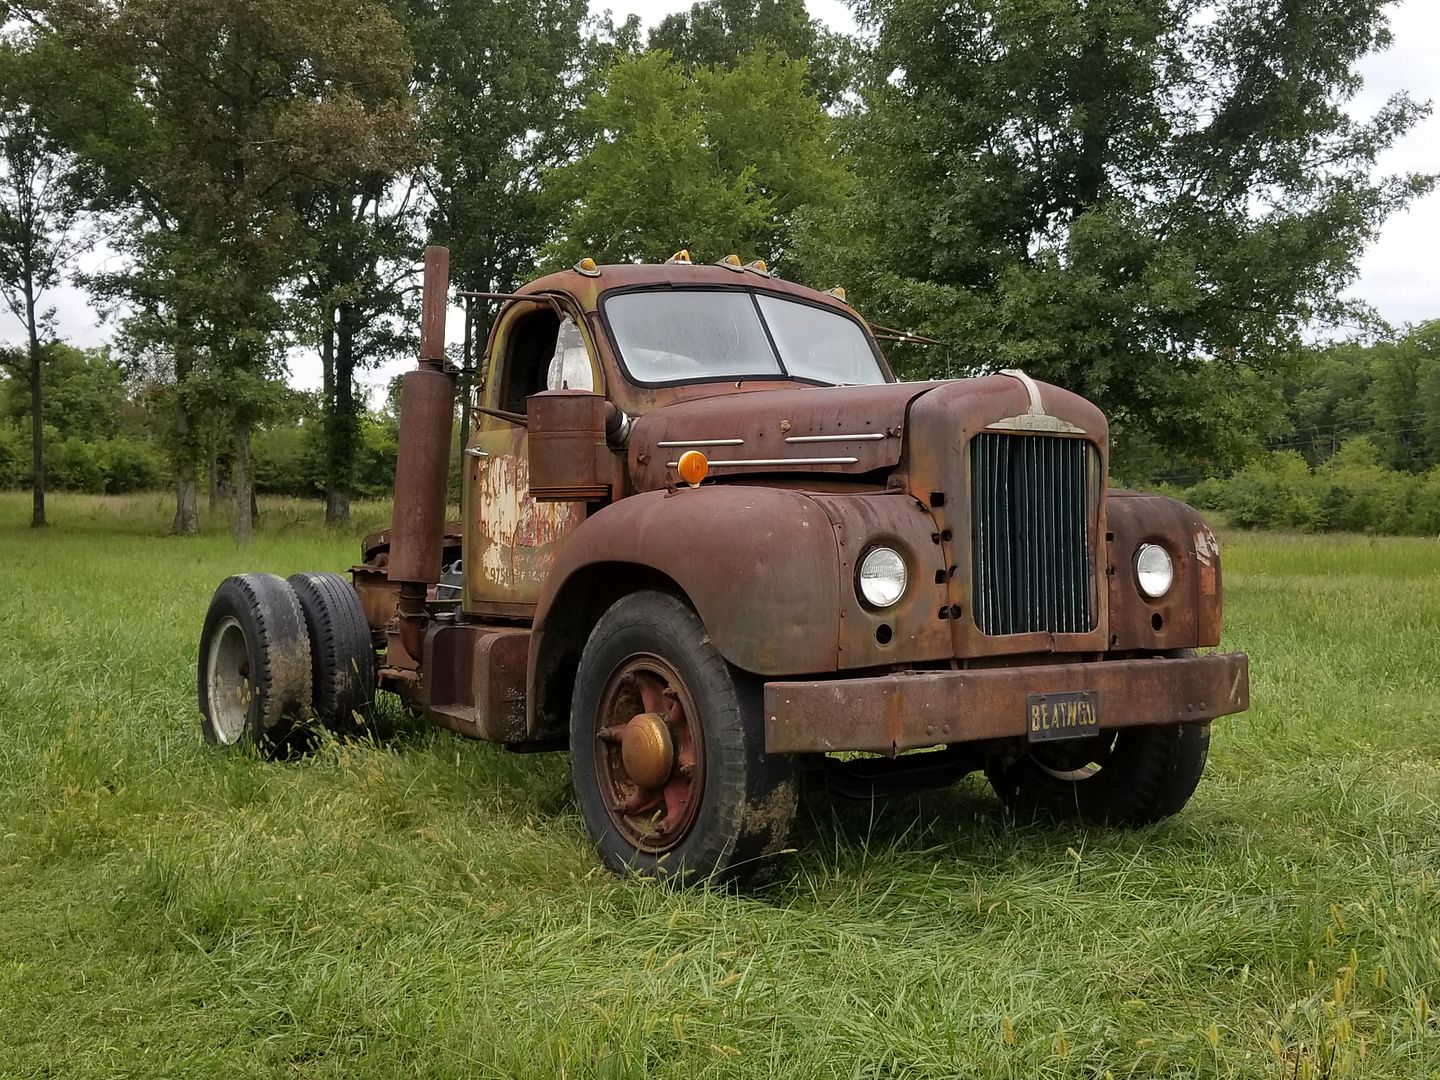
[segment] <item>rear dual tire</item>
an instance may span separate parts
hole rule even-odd
[[[294,574],[286,580],[296,596],[306,621],[312,656],[312,704],[314,715],[327,729],[341,736],[358,736],[368,729],[375,692],[376,662],[370,627],[358,596],[350,582],[338,573],[308,572]]]
[[[375,690],[375,655],[363,609],[351,585],[340,575],[325,573],[294,574],[288,581],[271,574],[245,574],[228,577],[215,591],[201,632],[197,685],[202,731],[207,742],[219,746],[252,746],[268,757],[284,756],[306,747],[312,740],[307,721],[312,717],[339,735],[355,735],[365,728]]]
[[[283,579],[271,574],[241,574],[226,579],[215,591],[203,625],[199,651],[198,692],[202,731],[207,742],[219,746],[251,746],[268,756],[280,756],[292,748],[311,705],[312,669],[309,637],[304,616],[295,593]]]

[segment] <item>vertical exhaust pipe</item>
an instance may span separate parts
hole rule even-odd
[[[456,379],[445,370],[444,336],[449,284],[449,250],[432,245],[425,250],[419,356],[417,367],[403,375],[399,437],[395,478],[388,579],[399,584],[398,609],[400,642],[416,663],[423,662],[424,634],[428,617],[425,606],[428,588],[439,581],[442,565],[444,525]]]

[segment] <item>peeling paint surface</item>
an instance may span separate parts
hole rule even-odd
[[[1202,529],[1194,534],[1194,550],[1197,561],[1206,566],[1210,566],[1220,553],[1218,543],[1213,535],[1208,529]]]
[[[469,571],[469,590],[472,601],[498,603],[535,603],[560,545],[584,516],[581,503],[539,503],[529,497],[529,463],[522,438],[517,452],[492,452],[476,462],[471,495],[476,556]]]

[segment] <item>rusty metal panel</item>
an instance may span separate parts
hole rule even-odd
[[[1102,413],[1091,402],[1060,388],[1020,377],[1018,373],[947,382],[916,399],[910,409],[905,460],[900,464],[913,495],[931,507],[939,528],[947,566],[954,568],[950,586],[954,655],[963,658],[1043,652],[1067,653],[1104,651],[1107,642],[1108,594],[1097,579],[1104,566],[1097,553],[1103,551],[1106,476],[1108,472],[1108,426]],[[1052,633],[1047,631],[990,636],[982,632],[975,619],[973,588],[974,549],[970,444],[974,435],[999,430],[1017,437],[1061,437],[1084,439],[1093,445],[1099,458],[1088,481],[1094,485],[1093,502],[1098,511],[1087,527],[1096,608],[1094,629],[1086,633]]]
[[[905,491],[846,494],[807,493],[830,519],[839,551],[840,603],[837,665],[841,670],[948,659],[951,654],[948,600],[948,572],[940,548],[938,530],[928,509]],[[909,581],[905,594],[892,607],[876,610],[862,602],[856,588],[859,561],[877,543],[892,547],[905,559]]]
[[[774,390],[774,383],[759,383],[762,400],[734,391],[734,383],[723,383],[729,393],[669,405],[638,420],[628,442],[632,485],[639,491],[659,489],[678,479],[674,464],[687,449],[699,449],[710,461],[711,475],[718,478],[757,474],[832,474],[858,476],[894,467],[901,459],[906,411],[911,401],[940,384],[918,383]]]
[[[1108,520],[1110,632],[1109,647],[1114,650],[1168,650],[1219,645],[1222,607],[1219,544],[1201,515],[1188,505],[1167,497],[1118,490],[1110,494]],[[1146,541],[1160,544],[1171,554],[1175,575],[1170,591],[1156,600],[1139,592],[1133,562],[1138,547]]]
[[[558,551],[587,512],[583,502],[537,502],[529,492],[530,463],[526,428],[507,425],[500,429],[482,430],[472,441],[472,449],[480,451],[480,456],[467,455],[470,475],[467,496],[467,548],[465,568],[465,611],[487,611],[487,605],[509,605],[497,611],[529,614],[523,608],[536,604]]]
[[[437,722],[464,735],[502,743],[521,742],[526,738],[525,679],[530,635],[528,630],[461,623],[433,623],[425,639],[425,709]]]
[[[529,474],[529,495],[538,501],[601,501],[611,496],[611,472],[603,467],[611,455],[606,446],[606,401],[602,395],[578,390],[557,390],[538,393],[527,399]]]
[[[598,277],[567,270],[543,277],[516,290],[521,295],[549,293],[569,298],[580,310],[610,400],[630,417],[640,417],[660,407],[694,400],[717,397],[731,398],[783,388],[815,390],[814,385],[784,380],[739,382],[722,380],[656,388],[638,387],[627,380],[598,311],[601,297],[607,291],[647,285],[662,287],[678,284],[750,289],[760,292],[801,299],[810,304],[827,308],[856,321],[873,341],[870,329],[846,303],[830,295],[774,277],[732,271],[718,266],[625,264],[600,266]],[[497,347],[503,347],[504,318],[497,320],[486,351],[493,365]],[[881,368],[888,379],[894,378],[881,353]]]
[[[764,675],[833,670],[837,662],[840,575],[835,535],[828,517],[812,499],[798,492],[776,488],[707,485],[694,489],[642,493],[603,507],[575,530],[561,550],[539,599],[534,625],[538,637],[549,621],[565,617],[554,602],[572,576],[593,564],[630,564],[651,568],[674,581],[697,610],[717,650],[739,668]]]
[[[947,671],[911,671],[876,677],[767,683],[764,692],[767,752],[777,753],[863,751],[892,755],[911,749],[985,739],[1026,737],[1029,694],[1084,690],[1098,691],[1101,730],[1140,725],[1197,722],[1243,711],[1249,707],[1248,661],[1244,654],[1215,654],[1174,659],[1156,658]]]

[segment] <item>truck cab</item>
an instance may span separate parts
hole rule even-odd
[[[405,377],[394,524],[368,541],[353,574],[354,605],[371,632],[364,655],[339,658],[447,728],[522,750],[568,749],[579,808],[602,860],[613,869],[685,880],[748,878],[774,871],[805,783],[860,795],[952,781],[978,768],[1013,812],[1135,825],[1180,811],[1202,776],[1211,721],[1249,706],[1246,656],[1208,651],[1221,640],[1219,545],[1201,516],[1181,502],[1109,488],[1107,419],[1085,399],[1014,369],[957,381],[899,382],[874,330],[843,298],[775,278],[760,263],[693,264],[683,251],[666,264],[597,266],[587,260],[499,298],[464,460],[463,521],[447,531],[442,517],[455,379],[443,352],[444,256],[431,249],[419,368]],[[459,561],[461,573],[442,584],[442,567]]]

